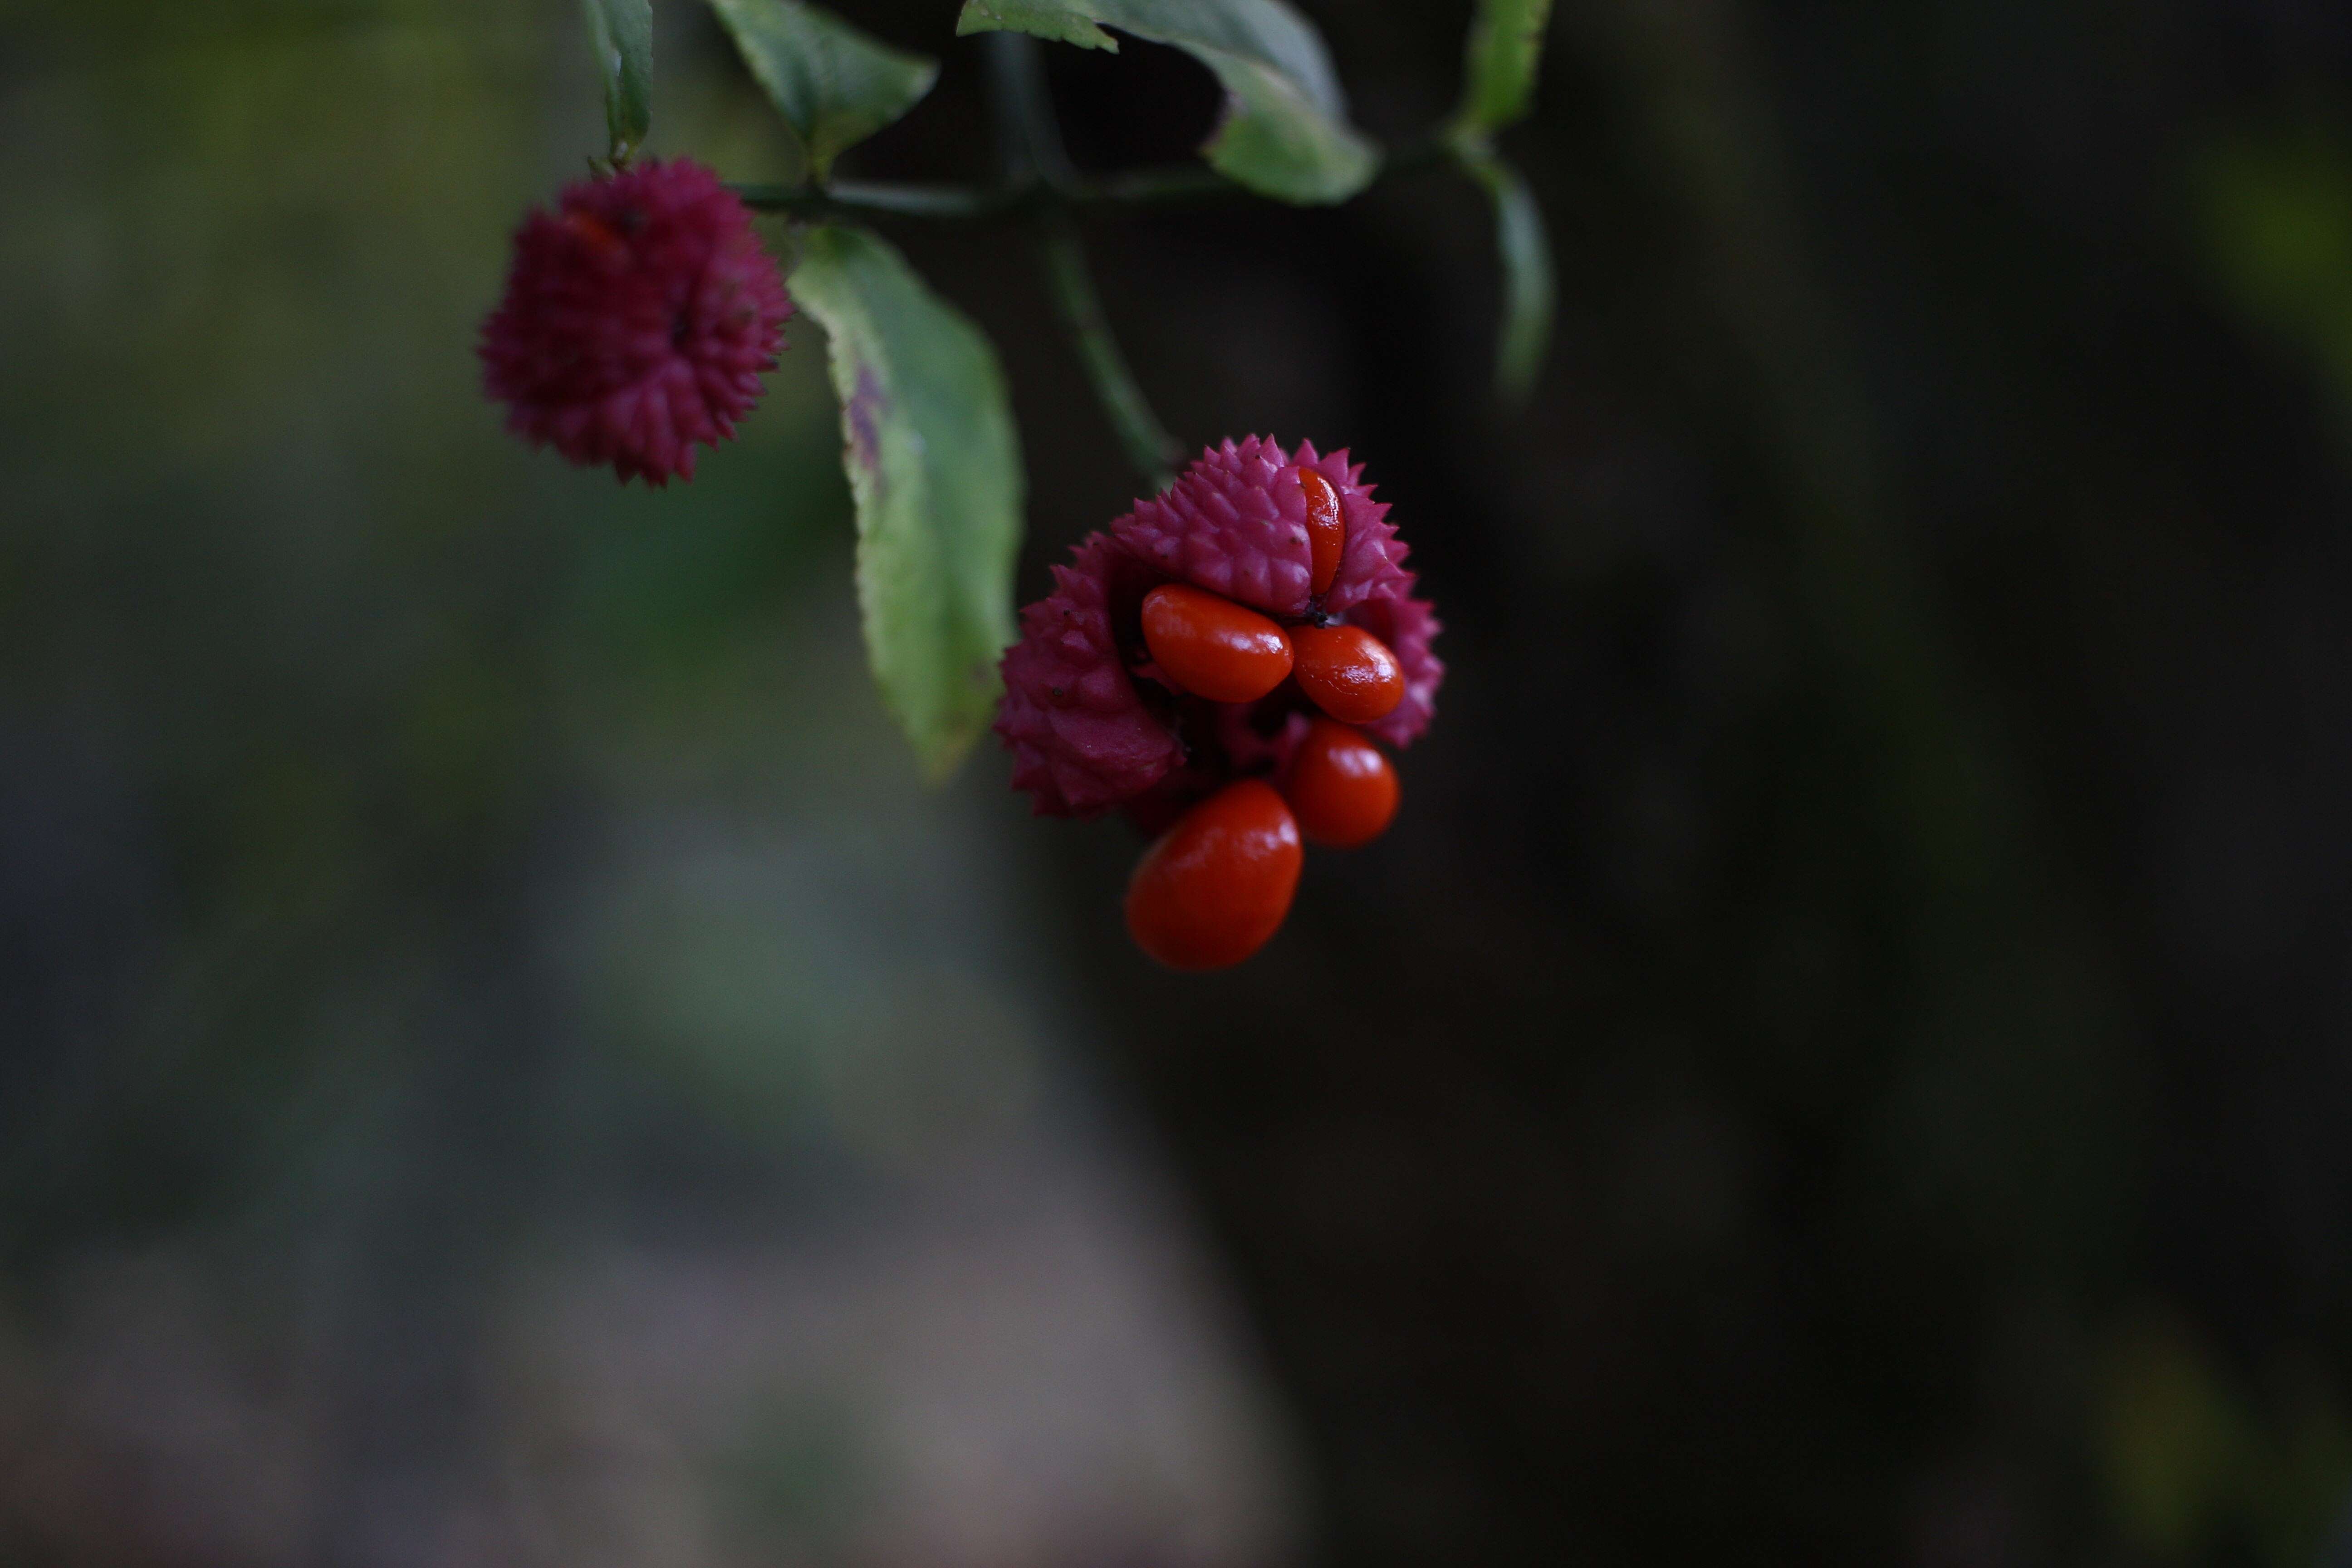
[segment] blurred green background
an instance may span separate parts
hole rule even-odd
[[[1402,176],[1336,212],[1240,205],[1090,219],[1108,310],[1174,428],[1351,446],[1415,545],[1453,672],[1388,839],[1312,861],[1289,930],[1238,973],[1167,976],[1126,948],[1116,900],[1137,843],[1121,825],[1033,822],[992,749],[927,792],[862,672],[835,413],[805,322],[742,438],[668,493],[625,489],[504,438],[472,353],[516,221],[602,145],[599,94],[566,0],[16,0],[0,5],[0,1562],[32,1564],[1202,1564],[1478,1563],[2343,1563],[2352,1539],[2352,16],[2324,3],[1562,1],[1536,121],[1506,138],[1551,215],[1562,325],[1532,408],[1506,417],[1486,400],[1496,287],[1480,198],[1456,176]],[[996,337],[1013,377],[1034,492],[1023,589],[1132,489],[1014,229],[889,230]],[[1095,169],[1180,158],[1216,112],[1207,74],[1170,50],[1051,57],[1073,153]],[[757,180],[790,172],[766,109],[698,5],[660,0],[654,150]],[[1450,107],[1466,4],[1312,5],[1369,130],[1400,142]],[[946,0],[860,0],[854,21],[949,63],[934,99],[844,164],[865,177],[985,177],[982,70]]]

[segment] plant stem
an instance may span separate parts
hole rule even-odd
[[[1093,389],[1135,469],[1156,493],[1172,482],[1171,466],[1183,448],[1160,423],[1127,363],[1102,308],[1076,226],[1068,214],[1068,195],[1081,184],[1063,143],[1045,75],[1043,56],[1034,38],[1002,32],[989,38],[993,108],[1005,184],[1016,191],[1035,191],[1045,198],[1032,204],[1040,258],[1050,290]]]
[[[1162,426],[1125,360],[1101,305],[1072,213],[1092,205],[1148,205],[1255,195],[1216,171],[1199,165],[1145,170],[1090,181],[1076,174],[1063,146],[1035,39],[1009,32],[989,35],[991,86],[1003,177],[992,185],[838,182],[818,186],[733,185],[748,207],[806,219],[887,215],[939,221],[1026,216],[1035,227],[1041,262],[1058,311],[1097,395],[1137,472],[1156,490],[1167,488],[1184,446]],[[1452,156],[1446,140],[1435,135],[1396,147],[1384,160],[1377,180],[1439,165]]]
[[[992,108],[1003,176],[1008,184],[1018,186],[1041,181],[1049,190],[1065,191],[1076,184],[1077,177],[1066,152],[1052,104],[1042,50],[1034,38],[1009,31],[993,33],[987,39]]]
[[[737,184],[730,187],[746,205],[757,211],[782,213],[803,218],[883,214],[940,219],[976,218],[1010,211],[1021,204],[1024,194],[1008,188],[970,185],[899,184],[842,181],[821,186]]]
[[[1048,281],[1074,345],[1131,463],[1155,494],[1173,480],[1172,466],[1184,448],[1160,422],[1128,366],[1103,312],[1077,234],[1066,213],[1049,210],[1039,215],[1038,239]]]
[[[1065,184],[1048,184],[1034,179],[1023,184],[973,184],[840,181],[823,185],[732,184],[730,188],[753,210],[811,217],[886,215],[943,220],[967,220],[1013,215],[1043,207],[1146,206],[1209,200],[1266,199],[1205,165],[1183,164],[1090,179],[1073,176]],[[1401,144],[1387,156],[1374,183],[1442,165],[1451,156],[1446,142],[1432,140]]]

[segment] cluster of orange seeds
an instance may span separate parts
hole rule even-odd
[[[1189,584],[1154,587],[1141,601],[1141,630],[1151,677],[1178,692],[1221,703],[1255,704],[1289,680],[1318,710],[1274,782],[1238,780],[1187,810],[1143,855],[1130,880],[1124,905],[1129,934],[1149,955],[1176,969],[1201,970],[1227,966],[1250,956],[1279,929],[1293,900],[1303,860],[1302,838],[1332,847],[1357,847],[1378,837],[1393,818],[1401,796],[1396,773],[1385,755],[1355,727],[1386,719],[1405,697],[1403,670],[1392,650],[1362,627],[1308,618],[1291,626]],[[1300,468],[1297,480],[1306,495],[1313,593],[1326,593],[1339,566],[1344,541],[1339,498],[1322,474]]]
[[[1397,814],[1401,790],[1388,752],[1412,744],[1430,725],[1445,668],[1431,646],[1442,627],[1429,602],[1417,596],[1404,539],[1349,456],[1254,436],[1208,447],[1164,489],[1075,545],[1068,563],[1053,567],[1054,590],[1021,610],[1022,635],[1002,659],[1005,693],[995,728],[1014,757],[1013,781],[1042,815],[1084,818],[1115,809],[1155,840],[1133,870],[1125,901],[1128,930],[1147,954],[1179,970],[1219,969],[1248,958],[1279,929],[1296,893],[1306,844],[1354,848],[1380,837]]]

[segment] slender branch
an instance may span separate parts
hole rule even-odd
[[[1039,181],[1054,191],[1066,191],[1078,180],[1061,135],[1045,76],[1043,51],[1035,39],[1010,30],[992,34],[986,40],[991,86],[991,104],[1003,170],[1007,182],[1017,185]]]
[[[1025,193],[1011,187],[878,183],[841,181],[820,186],[735,184],[730,188],[751,209],[806,217],[885,214],[929,218],[957,219],[982,217],[1012,210],[1024,203]]]
[[[1172,465],[1183,452],[1182,445],[1161,425],[1129,369],[1104,315],[1076,231],[1065,213],[1051,211],[1040,215],[1038,238],[1047,279],[1074,345],[1131,463],[1156,494],[1173,481]]]
[[[1160,423],[1128,364],[1105,315],[1071,212],[1100,205],[1145,205],[1255,195],[1247,188],[1206,166],[1183,165],[1087,180],[1075,172],[1062,142],[1035,39],[1000,32],[989,37],[993,106],[1003,178],[992,185],[837,182],[820,186],[738,185],[731,187],[749,207],[804,218],[886,215],[951,221],[1024,215],[1035,226],[1041,261],[1055,304],[1097,395],[1134,468],[1155,490],[1165,489],[1184,447]],[[1445,163],[1452,153],[1443,135],[1399,145],[1384,160],[1376,181]]]
[[[1266,198],[1204,164],[1181,164],[1091,179],[1073,175],[1056,184],[1041,181],[1033,169],[1026,178],[991,185],[842,181],[821,186],[738,184],[730,187],[751,208],[803,217],[886,215],[947,220],[989,218],[1046,207],[1146,206],[1212,200]],[[1402,143],[1388,153],[1373,184],[1440,166],[1452,157],[1448,142],[1436,137]]]
[[[1205,165],[1179,165],[1168,168],[1134,171],[1100,181],[1077,183],[1062,193],[1072,205],[1157,205],[1254,196],[1254,192]]]
[[[1096,395],[1136,470],[1154,491],[1168,488],[1181,447],[1159,421],[1116,341],[1096,289],[1081,241],[1066,204],[1080,182],[1064,146],[1045,74],[1043,55],[1034,38],[1002,32],[989,38],[992,104],[1006,184],[1042,195],[1032,205],[1041,262],[1058,310]]]
[[[1169,168],[1135,171],[1098,180],[1078,179],[1060,187],[1037,184],[988,185],[839,181],[822,186],[736,184],[730,188],[751,209],[806,217],[887,215],[948,220],[987,218],[1040,207],[1139,206],[1255,197],[1255,192],[1204,166],[1181,165]]]

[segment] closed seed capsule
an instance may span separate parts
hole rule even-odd
[[[1273,689],[1292,669],[1291,640],[1279,625],[1264,616],[1206,591],[1185,584],[1171,584],[1152,589],[1142,601],[1141,620],[1144,641],[1160,671],[1183,692],[1218,702],[1253,702]]]
[[[1402,670],[1391,648],[1358,626],[1301,626],[1292,636],[1295,677],[1301,690],[1330,717],[1350,724],[1373,723],[1399,707],[1405,692]]]
[[[1189,810],[1139,861],[1127,891],[1124,912],[1131,937],[1147,954],[1173,969],[1197,971],[1227,967],[1251,956],[1281,927],[1295,893],[1304,857],[1298,826],[1279,794],[1260,779],[1237,782]]]

